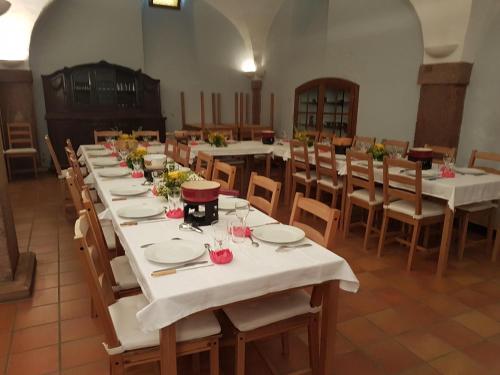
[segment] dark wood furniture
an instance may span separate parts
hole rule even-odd
[[[102,62],[75,66],[70,68],[66,67],[51,74],[42,76],[44,91],[48,131],[59,160],[65,160],[64,143],[66,138],[71,138],[74,147],[84,144],[93,144],[93,130],[102,130],[119,129],[125,133],[129,133],[140,128],[144,130],[158,130],[162,136],[165,132],[165,119],[162,115],[160,93],[160,82],[143,73],[139,70],[135,71],[131,69],[101,61]]]
[[[339,137],[353,137],[356,133],[357,112],[359,89],[359,85],[350,81],[338,78],[321,78],[307,82],[296,88],[295,92],[294,123],[295,128],[301,130],[315,130],[321,132],[328,132],[336,134]]]

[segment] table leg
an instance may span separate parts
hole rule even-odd
[[[339,285],[339,280],[324,283],[322,306],[320,345],[320,362],[319,375],[330,375],[334,373],[333,367],[336,332],[337,315],[338,309]]]
[[[270,178],[271,168],[271,154],[266,154],[266,162],[265,173],[266,177]]]
[[[291,166],[290,159],[288,159],[285,163],[285,192],[284,196],[285,200],[285,204],[287,204],[290,202],[291,186]]]
[[[176,333],[175,324],[172,325],[162,328],[160,332],[160,349],[161,371],[162,375],[177,375],[176,342]]]
[[[454,211],[448,207],[446,207],[445,214],[442,237],[440,246],[438,263],[437,270],[437,277],[443,277],[447,267],[448,259],[450,244],[452,236],[453,228],[454,215]]]

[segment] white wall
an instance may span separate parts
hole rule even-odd
[[[161,81],[162,108],[167,118],[168,130],[181,129],[180,91],[184,91],[186,96],[186,122],[191,123],[200,123],[200,90],[205,91],[205,122],[212,123],[210,92],[220,92],[222,96],[222,119],[223,123],[234,122],[234,92],[241,91],[250,92],[250,81],[240,71],[242,61],[248,56],[243,39],[231,22],[211,6],[203,1],[195,0],[188,0],[183,3],[182,11],[164,10],[145,6],[143,10],[143,31],[145,66],[145,72]]]
[[[467,90],[458,153],[458,164],[466,164],[473,149],[496,152],[500,152],[500,76],[498,68],[500,64],[500,16],[498,14],[478,46],[476,58],[473,68],[469,86]]]
[[[30,52],[30,64],[34,79],[34,92],[35,108],[37,119],[39,143],[42,153],[42,161],[44,165],[48,165],[49,156],[42,138],[47,131],[41,74],[48,74],[63,67],[103,60],[136,69],[143,68],[144,62],[142,35],[141,0],[57,0],[48,6],[40,16],[34,28],[31,39]]]
[[[357,134],[413,140],[420,88],[417,84],[418,71],[423,55],[420,25],[414,10],[408,1],[394,0],[318,0],[313,2],[298,0],[286,0],[271,29],[265,61],[266,76],[264,81],[266,92],[274,90],[277,95],[276,124],[278,128],[286,129],[290,137],[292,129],[294,89],[302,83],[315,78],[326,77],[338,77],[352,80],[360,85]]]

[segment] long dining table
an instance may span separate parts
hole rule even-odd
[[[354,293],[359,289],[359,282],[347,262],[333,252],[306,238],[302,240],[313,246],[286,252],[275,252],[277,245],[260,241],[260,246],[254,249],[249,242],[230,245],[234,255],[233,261],[226,265],[212,265],[207,253],[200,258],[209,262],[208,267],[186,268],[181,272],[159,277],[151,277],[152,272],[165,266],[145,259],[143,244],[167,240],[176,237],[191,241],[198,247],[212,242],[211,227],[203,227],[203,233],[181,231],[179,225],[183,219],[167,219],[163,213],[160,221],[138,221],[138,225],[122,225],[127,220],[119,216],[120,207],[139,206],[163,207],[166,202],[149,192],[139,197],[132,197],[120,200],[113,199],[111,188],[141,185],[145,179],[126,176],[118,179],[100,176],[101,169],[93,164],[97,159],[89,155],[90,147],[83,146],[78,150],[92,177],[94,187],[106,209],[101,215],[111,219],[116,233],[128,258],[133,271],[149,304],[137,313],[137,317],[140,327],[145,331],[159,330],[162,374],[172,375],[177,373],[176,360],[176,338],[175,323],[181,319],[197,312],[219,309],[226,306],[297,288],[312,286],[322,297],[321,307],[322,311],[320,350],[320,375],[333,374],[333,363],[339,288]],[[246,223],[251,227],[275,223],[274,219],[257,210],[251,210]],[[226,220],[232,216],[221,214],[219,219]]]

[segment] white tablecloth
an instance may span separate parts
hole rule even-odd
[[[94,175],[95,185],[101,199],[108,209],[117,233],[149,304],[136,315],[142,328],[146,331],[162,328],[191,314],[207,309],[296,287],[321,283],[332,280],[340,280],[340,287],[345,290],[355,292],[359,286],[358,280],[345,260],[332,252],[316,244],[312,247],[281,253],[274,252],[276,245],[261,243],[260,248],[253,248],[248,241],[242,244],[230,244],[235,256],[233,262],[227,265],[206,267],[179,272],[175,274],[156,278],[150,276],[151,272],[165,266],[159,264],[155,264],[145,259],[142,244],[161,241],[176,237],[193,240],[200,244],[212,242],[211,227],[204,227],[205,234],[179,231],[178,226],[182,220],[171,220],[134,226],[119,226],[125,220],[117,215],[117,209],[124,206],[141,204],[156,206],[165,204],[161,199],[152,197],[134,198],[123,201],[113,201],[109,191],[112,187],[139,185],[143,180],[129,177],[116,179],[101,178],[92,165],[92,159],[87,159],[84,146],[81,151],[90,170]],[[248,222],[249,226],[275,221],[256,210],[249,213]],[[221,214],[220,220],[234,219],[234,216]]]

